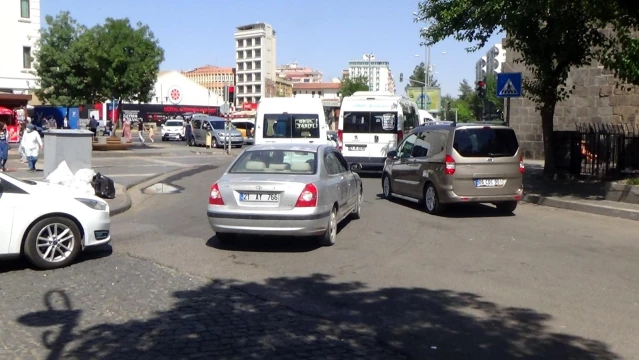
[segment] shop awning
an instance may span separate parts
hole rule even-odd
[[[5,107],[10,109],[19,107],[26,106],[28,102],[32,99],[32,95],[23,94],[19,94],[1,93],[0,91],[0,106]]]

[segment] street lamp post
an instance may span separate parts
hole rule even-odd
[[[372,70],[372,59],[374,56],[374,54],[373,53],[369,53],[364,55],[368,60],[368,65],[369,85],[369,91],[374,91],[373,89]]]

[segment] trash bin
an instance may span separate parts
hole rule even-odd
[[[206,137],[206,145],[205,143],[206,148],[211,148],[212,146],[212,136],[211,132],[207,132]]]
[[[53,129],[44,131],[44,146],[43,150],[44,156],[44,177],[46,178],[49,174],[55,170],[62,161],[66,161],[70,169],[74,173],[81,169],[88,168],[92,168],[92,150],[93,134],[90,130],[71,129]]]

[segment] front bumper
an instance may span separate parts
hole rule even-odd
[[[164,138],[171,139],[180,139],[184,137],[184,135],[180,133],[164,133],[166,134],[162,134],[163,139]]]
[[[111,236],[110,229],[111,219],[109,213],[109,208],[104,211],[91,210],[97,213],[93,216],[86,216],[81,223],[84,231],[84,247],[96,246],[108,243],[111,241]]]
[[[252,213],[235,213],[209,209],[207,212],[209,223],[213,231],[221,233],[260,235],[299,236],[310,236],[323,234],[327,229],[330,214],[330,210],[300,215],[296,214]]]

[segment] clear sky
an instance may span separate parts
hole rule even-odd
[[[81,23],[90,26],[100,23],[107,17],[121,18],[128,17],[134,23],[140,21],[150,26],[165,51],[165,62],[161,65],[162,70],[186,70],[207,64],[234,68],[235,51],[233,34],[237,26],[258,22],[266,22],[273,26],[277,34],[277,64],[285,64],[295,61],[323,72],[325,81],[341,76],[341,70],[348,68],[348,60],[361,59],[362,54],[372,52],[378,60],[388,61],[397,83],[398,93],[402,93],[406,82],[399,84],[399,73],[403,73],[405,81],[419,62],[424,60],[425,50],[420,44],[419,31],[425,24],[414,23],[412,13],[417,10],[418,0],[327,0],[315,1],[293,0],[246,0],[242,1],[198,0],[111,0],[107,1],[67,0],[41,0],[43,19],[45,15],[54,15],[62,11],[68,11]],[[441,84],[443,94],[457,95],[459,83],[464,79],[474,82],[474,64],[487,50],[467,54],[468,44],[448,39],[432,47],[431,62],[435,67],[435,76]],[[496,35],[489,44],[501,43],[502,35]]]

